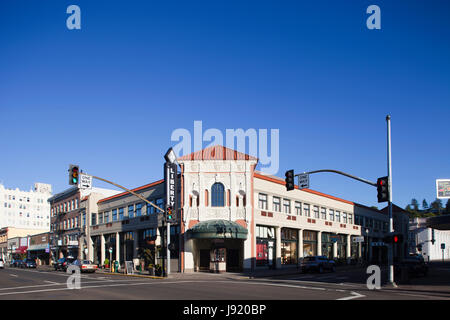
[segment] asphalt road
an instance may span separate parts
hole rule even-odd
[[[342,272],[319,274],[300,274],[251,279],[237,275],[195,274],[180,274],[168,279],[154,279],[139,277],[131,277],[120,275],[108,275],[100,273],[90,274],[81,274],[80,289],[70,289],[67,285],[67,280],[70,275],[60,271],[32,269],[5,268],[0,270],[0,300],[30,299],[63,300],[91,299],[98,300],[165,300],[169,299],[192,300],[362,300],[368,299],[373,300],[439,300],[443,299],[450,300],[450,270],[447,265],[431,269],[429,277],[422,279],[416,279],[419,283],[415,282],[395,288],[383,288],[379,290],[368,290],[364,280],[368,277],[363,270],[353,270]],[[426,281],[431,283],[420,283]]]

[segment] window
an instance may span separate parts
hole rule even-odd
[[[123,208],[119,208],[119,220],[123,220],[124,214],[124,208],[122,207]]]
[[[321,218],[324,220],[326,220],[327,216],[326,215],[326,208],[323,208],[322,206],[321,211]]]
[[[349,224],[353,224],[353,216],[350,212],[348,215],[348,222]]]
[[[142,210],[141,211],[142,207],[142,203],[138,203],[137,205],[136,203],[136,214],[137,218],[139,216],[141,216]]]
[[[343,212],[342,215],[343,223],[347,223],[347,213]]]
[[[340,222],[340,211],[335,211],[336,222]]]
[[[214,207],[223,207],[224,205],[224,188],[223,184],[219,183],[214,183],[211,189],[211,206]]]
[[[105,212],[104,215],[104,223],[109,223],[110,214],[109,212]]]
[[[278,197],[273,197],[273,211],[275,211],[280,212],[281,210],[280,198]]]
[[[86,213],[83,213],[82,218],[82,226],[85,226],[86,224]]]
[[[306,217],[310,217],[310,205],[305,203],[303,204],[303,208],[304,216]]]
[[[91,225],[96,225],[96,218],[97,214],[96,213],[92,213],[91,218]]]
[[[259,197],[259,209],[266,210],[268,209],[267,196],[267,194],[261,194],[260,192]]]
[[[112,221],[117,221],[117,209],[113,209],[112,212]]]
[[[164,203],[163,199],[162,198],[158,198],[157,200],[156,198],[156,206],[157,206],[163,209]],[[155,211],[156,213],[156,208]]]
[[[334,210],[333,209],[329,209],[329,215],[330,221],[334,221]]]
[[[313,206],[314,218],[317,218],[318,220],[319,216],[319,207],[317,206]]]
[[[155,209],[152,205],[148,204],[147,205],[147,215],[155,213]],[[155,202],[151,201],[149,202],[153,203]]]
[[[291,203],[290,205],[291,201],[288,199],[283,199],[283,209],[284,213],[290,214],[291,212]]]
[[[98,213],[98,222],[99,224],[103,224],[103,213]]]
[[[295,204],[295,211],[296,215],[302,216],[300,215],[302,215],[301,210],[301,203],[296,201]]]
[[[134,211],[134,205],[129,205],[128,208],[128,216],[129,218],[133,218],[134,214],[133,215]]]

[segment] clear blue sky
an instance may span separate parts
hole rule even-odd
[[[114,181],[128,187],[136,187],[162,178],[163,153],[171,146],[170,135],[175,128],[193,129],[193,120],[202,120],[204,128],[280,129],[280,177],[287,170],[305,171],[328,168],[341,170],[373,181],[386,174],[386,114],[392,114],[393,201],[403,207],[414,197],[421,202],[424,197],[429,203],[435,199],[435,178],[450,178],[449,118],[450,114],[450,2],[445,0],[421,1],[210,1],[61,1],[1,0],[0,6],[0,180],[8,187],[27,189],[36,181],[51,183],[57,193],[68,187],[67,170],[69,163],[76,163],[85,171]],[[311,188],[368,205],[377,205],[375,188],[337,175],[319,174],[311,176]],[[81,7],[81,30],[68,30],[66,9],[71,3]],[[368,30],[366,8],[374,3],[381,8],[381,30]]]

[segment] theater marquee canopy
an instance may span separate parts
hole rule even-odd
[[[240,225],[234,222],[225,220],[207,220],[199,223],[187,231],[187,236],[192,239],[240,239],[244,240],[247,239],[248,230]]]

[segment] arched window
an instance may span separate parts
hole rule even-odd
[[[223,184],[219,183],[214,183],[211,189],[211,203],[212,207],[224,207],[224,188]]]

